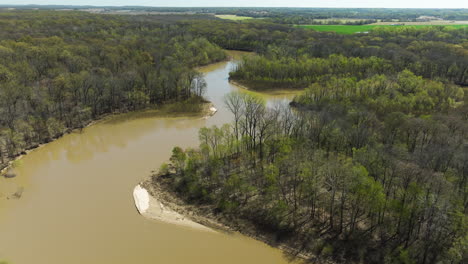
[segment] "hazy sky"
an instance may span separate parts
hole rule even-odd
[[[406,8],[468,8],[468,0],[232,0],[228,1],[210,0],[193,0],[189,1],[185,0],[0,0],[0,4],[34,4],[77,5],[96,5],[114,6],[131,5],[154,6],[180,6],[184,7],[201,6],[205,7],[236,6],[249,7],[256,6],[287,7],[383,7]]]

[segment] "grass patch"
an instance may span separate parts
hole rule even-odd
[[[418,28],[425,27],[435,27],[435,25],[296,25],[296,27],[309,29],[313,29],[318,31],[329,32],[335,32],[341,34],[354,34],[360,32],[368,32],[376,28],[389,27],[397,28],[398,27]],[[468,25],[464,24],[463,25],[441,25],[441,27],[458,28],[468,27]]]
[[[217,17],[222,19],[235,20],[235,21],[244,20],[253,19],[253,17],[240,16],[234,15],[214,15]]]

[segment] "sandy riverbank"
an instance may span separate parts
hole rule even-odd
[[[141,215],[147,218],[161,221],[169,223],[211,232],[215,232],[214,229],[210,228],[210,224],[206,222],[202,224],[199,222],[203,222],[200,218],[193,220],[186,214],[187,210],[181,210],[183,208],[176,205],[179,203],[175,203],[173,197],[169,198],[168,193],[163,191],[159,185],[153,185],[150,178],[134,187],[133,196],[136,208]],[[212,103],[207,103],[203,108],[203,119],[207,119],[212,116],[218,111]],[[180,211],[184,211],[184,214],[179,213]]]
[[[160,175],[155,174],[135,187],[136,192],[144,192],[143,189],[148,192],[135,199],[135,207],[148,208],[140,214],[147,218],[206,231],[216,232],[231,233],[236,232],[241,234],[263,242],[273,247],[280,249],[292,260],[298,260],[315,261],[312,263],[322,263],[331,264],[336,263],[330,260],[319,259],[313,255],[302,251],[289,243],[278,242],[276,234],[270,233],[260,230],[250,222],[245,220],[234,218],[221,214],[215,214],[211,206],[196,205],[188,204],[175,193],[170,190],[167,179]],[[142,202],[143,206],[137,204]],[[148,205],[145,204],[147,199]],[[144,197],[148,194],[148,198]]]
[[[197,229],[205,231],[214,232],[214,230],[196,222],[185,216],[171,209],[175,206],[166,206],[162,201],[158,199],[156,193],[150,195],[147,189],[139,184],[134,188],[133,195],[135,203],[137,209],[141,215],[147,218],[178,225]]]

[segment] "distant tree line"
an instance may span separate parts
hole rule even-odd
[[[396,9],[390,8],[296,8],[254,7],[193,7],[189,8],[185,7],[135,7],[134,10],[156,11],[165,12],[190,12],[206,14],[228,14],[258,18],[267,18],[276,23],[293,24],[308,24],[312,21],[318,19],[331,19],[335,18],[344,19],[382,20],[389,21],[397,20],[400,21],[412,21],[421,16],[426,16],[435,17],[447,20],[468,20],[468,12],[464,9],[429,9],[425,8],[417,9],[410,9],[400,8]],[[119,9],[129,9],[127,6]]]
[[[376,23],[378,22],[378,20],[372,19],[362,19],[350,20],[334,18],[329,18],[331,19],[311,19],[305,20],[307,19],[302,19],[296,23],[292,23],[294,24],[305,25],[364,25]]]
[[[413,28],[398,27],[392,28],[377,28],[368,34],[346,36],[333,33],[313,32],[298,30],[289,31],[279,27],[274,28],[268,25],[262,25],[273,30],[274,37],[263,35],[261,29],[257,29],[258,35],[254,37],[245,33],[238,37],[234,34],[226,39],[213,38],[214,42],[227,47],[235,46],[256,51],[260,58],[245,58],[239,66],[230,76],[234,80],[252,85],[254,89],[278,88],[286,86],[295,87],[304,87],[314,82],[322,75],[335,74],[346,75],[361,78],[365,75],[382,73],[390,74],[408,69],[417,75],[427,78],[441,80],[461,85],[468,85],[468,47],[466,43],[467,36],[465,29],[452,29],[441,27]],[[211,38],[208,32],[207,37]]]

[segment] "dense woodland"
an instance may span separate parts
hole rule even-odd
[[[248,84],[253,88],[266,89],[274,87],[291,88],[304,88],[320,79],[332,76],[353,77],[360,79],[377,74],[383,74],[390,75],[407,69],[419,76],[431,79],[450,82],[461,85],[468,85],[468,36],[465,29],[451,29],[443,27],[411,28],[399,27],[401,28],[378,28],[367,34],[352,36],[342,36],[332,33],[325,35],[314,32],[294,32],[292,39],[269,44],[265,49],[260,49],[259,57],[246,58],[231,75],[231,79]]]
[[[296,112],[284,106],[267,109],[261,99],[247,94],[229,94],[225,102],[234,115],[234,123],[221,127],[205,128],[198,132],[201,144],[198,150],[174,148],[170,166],[163,166],[159,178],[168,181],[174,191],[191,203],[211,206],[214,213],[221,214],[228,219],[241,219],[249,221],[264,232],[276,234],[278,242],[284,242],[302,252],[312,252],[320,258],[333,258],[336,262],[357,263],[466,263],[468,239],[468,146],[468,109],[460,88],[422,79],[407,71],[398,74],[395,80],[380,76],[358,82],[348,79],[336,79],[322,85],[314,85],[294,102],[299,108]]]
[[[102,16],[79,12],[24,11],[0,13],[0,111],[0,169],[6,162],[26,149],[60,136],[68,129],[82,127],[103,114],[136,110],[169,102],[184,101],[190,110],[197,108],[204,89],[203,75],[193,70],[194,67],[225,59],[225,52],[204,38],[184,34],[183,26],[174,24],[182,17],[171,17],[142,21],[130,17]]]
[[[468,115],[466,86],[468,82],[468,42],[465,30],[440,27],[377,29],[368,34],[342,35],[297,28],[268,19],[239,22],[219,20],[209,15],[189,15],[185,14],[130,16],[101,15],[67,11],[0,11],[0,166],[29,147],[52,140],[69,129],[81,127],[106,113],[131,111],[176,102],[183,106],[201,101],[204,85],[203,77],[193,69],[197,66],[225,59],[224,49],[254,51],[257,55],[244,58],[229,78],[253,89],[294,88],[305,90],[288,106],[266,107],[262,100],[254,96],[234,93],[226,96],[226,104],[234,116],[234,122],[221,127],[205,128],[200,131],[200,149],[174,149],[170,165],[161,169],[172,188],[189,202],[211,206],[215,212],[231,218],[250,221],[263,231],[276,234],[278,239],[292,245],[300,252],[311,252],[322,258],[331,258],[338,262],[371,263],[468,263]],[[446,10],[447,16],[466,16],[465,10]]]
[[[170,183],[173,190],[189,202],[211,207],[212,211],[234,221],[240,219],[248,221],[264,232],[276,234],[278,241],[287,243],[302,252],[311,252],[322,258],[331,258],[338,262],[359,263],[466,263],[468,259],[468,110],[467,105],[468,43],[465,31],[440,27],[379,29],[370,33],[347,36],[294,29],[266,22],[252,22],[232,23],[239,26],[221,31],[216,20],[209,29],[197,24],[191,24],[191,30],[223,47],[257,51],[257,55],[244,58],[229,77],[253,89],[297,88],[305,91],[291,103],[295,110],[281,105],[268,110],[260,98],[246,94],[229,94],[225,100],[234,117],[234,123],[221,127],[205,128],[200,131],[201,148],[184,150],[175,147],[169,166],[162,166],[160,179]]]

